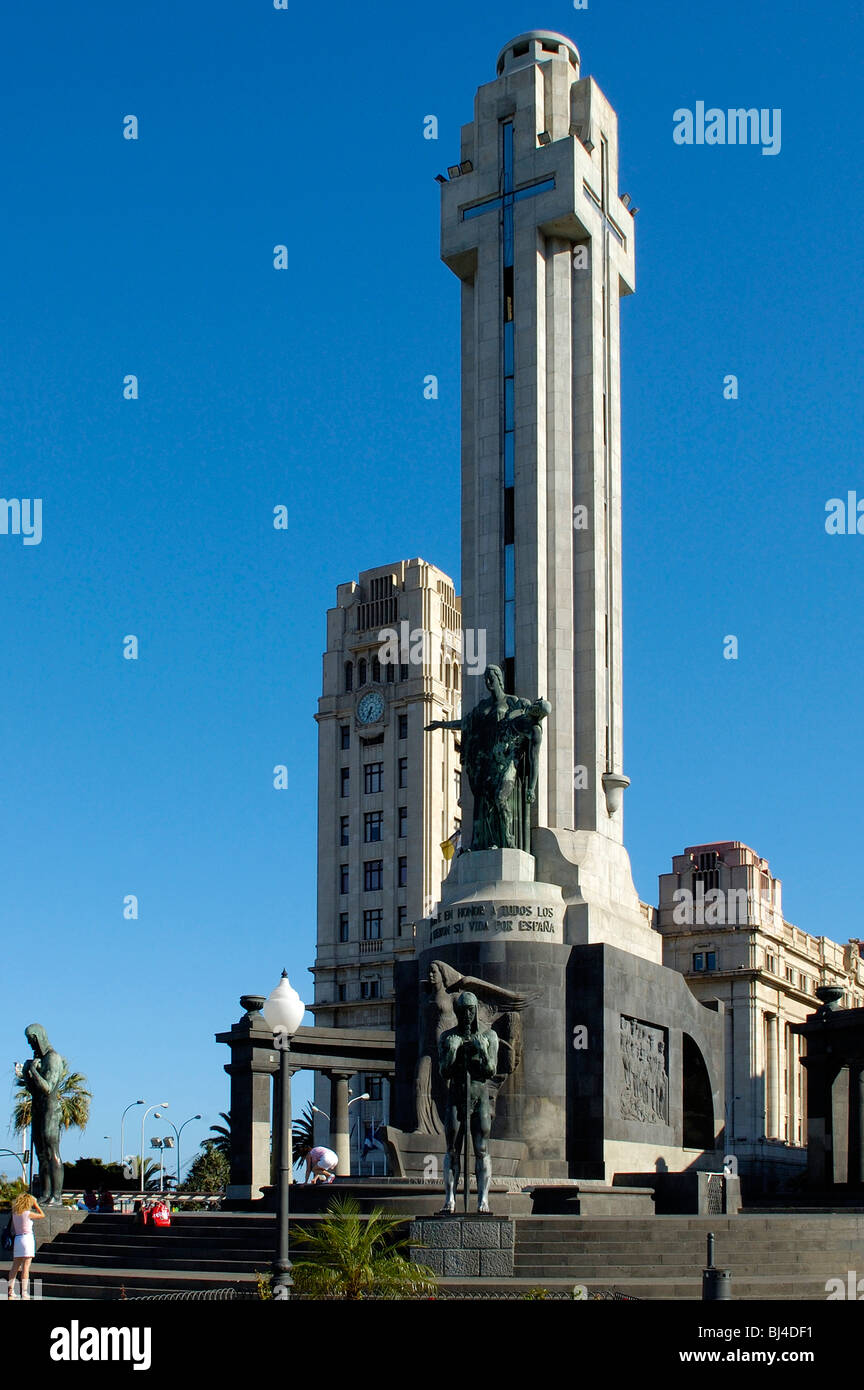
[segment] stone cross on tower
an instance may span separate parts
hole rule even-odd
[[[622,771],[619,296],[634,290],[633,215],[617,193],[617,116],[591,78],[580,78],[580,56],[571,42],[558,34],[535,30],[508,43],[499,56],[496,80],[477,90],[474,121],[462,129],[460,172],[442,187],[442,259],[462,280],[462,608],[464,629],[485,629],[489,656],[505,669],[506,690],[551,701],[537,804],[537,825],[593,833],[620,846],[623,839],[620,800],[628,781]],[[483,692],[469,677],[463,703],[470,709]]]

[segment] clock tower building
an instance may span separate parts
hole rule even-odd
[[[358,579],[338,586],[336,606],[328,611],[321,697],[316,717],[319,731],[318,802],[318,902],[314,1016],[319,1027],[393,1028],[395,962],[415,957],[414,923],[426,916],[437,899],[449,865],[440,846],[458,831],[461,822],[459,754],[453,738],[423,731],[429,722],[458,718],[461,710],[461,613],[452,580],[444,572],[418,558],[361,572]],[[351,1172],[382,1171],[384,1155],[375,1149],[362,1161],[363,1135],[389,1117],[388,1083],[384,1078],[365,1075],[351,1079],[352,1099],[369,1092],[370,1099],[352,1103]],[[329,1085],[321,1076],[316,1079],[316,1105],[329,1110]],[[316,1141],[327,1143],[327,1121],[320,1117]]]

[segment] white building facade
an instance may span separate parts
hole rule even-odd
[[[857,939],[843,945],[825,937],[812,936],[783,917],[781,881],[772,875],[767,861],[741,842],[729,841],[692,846],[673,858],[672,872],[660,875],[657,925],[663,937],[663,963],[682,972],[697,999],[722,999],[726,1009],[726,1120],[728,1148],[741,1174],[769,1184],[804,1172],[806,1156],[806,1070],[800,1065],[804,1040],[790,1031],[791,1024],[802,1022],[820,1005],[814,990],[821,985],[838,985],[844,989],[843,1008],[864,1006],[864,968]]]
[[[338,586],[336,606],[328,611],[322,690],[316,717],[319,730],[318,803],[318,905],[314,1016],[320,1027],[393,1028],[395,962],[414,955],[414,925],[437,899],[448,864],[441,846],[460,829],[460,763],[454,739],[424,728],[431,721],[458,718],[461,710],[461,616],[452,580],[434,565],[415,559],[362,572],[358,579]],[[363,1143],[389,1116],[388,1081],[381,1077],[362,1075],[351,1079],[352,1172],[383,1172],[384,1152],[374,1147],[363,1157]],[[317,1077],[315,1105],[329,1111],[330,1089],[324,1077]],[[329,1130],[326,1118],[316,1116],[316,1140],[326,1144]]]

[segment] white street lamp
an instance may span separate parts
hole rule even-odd
[[[139,1164],[139,1175],[141,1191],[141,1195],[144,1196],[144,1128],[146,1117],[151,1111],[160,1108],[169,1108],[169,1103],[164,1101],[155,1103],[147,1108],[142,1114],[141,1131],[141,1138]]]
[[[126,1164],[126,1157],[124,1147],[124,1129],[125,1117],[129,1110],[139,1105],[144,1105],[144,1100],[142,1099],[134,1102],[125,1108],[121,1116],[120,1135],[120,1162]]]
[[[279,984],[270,994],[261,1011],[262,1015],[274,1034],[274,1044],[280,1055],[280,1079],[278,1125],[278,1174],[277,1249],[273,1269],[274,1297],[287,1297],[291,1282],[291,1266],[289,1252],[289,1203],[291,1172],[291,1121],[289,1056],[291,1039],[299,1028],[305,1012],[305,1005],[289,982],[287,972],[283,970]]]

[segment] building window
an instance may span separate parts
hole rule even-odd
[[[349,939],[349,917],[347,913],[341,913],[339,919],[339,942],[347,942]]]
[[[371,1101],[380,1101],[382,1098],[382,1077],[379,1075],[366,1075],[364,1089],[368,1094]]]
[[[376,656],[372,658],[371,669],[371,678],[373,683],[381,684],[381,667],[379,658]]]
[[[346,767],[340,768],[340,796],[344,798],[349,795],[350,783],[350,770]]]
[[[364,842],[368,843],[375,842],[380,842],[382,838],[383,822],[383,811],[374,811],[365,813],[364,818]]]
[[[358,664],[358,688],[363,687],[367,681],[367,663],[365,659],[361,659]]]
[[[339,983],[336,988],[337,990],[337,1002],[344,1002],[347,997],[347,986],[343,983]]]
[[[361,980],[360,985],[360,995],[361,999],[376,999],[381,997],[381,982],[379,977]]]
[[[707,971],[714,971],[717,967],[716,952],[712,951],[706,952],[706,965],[705,967]]]
[[[385,679],[387,683],[392,683],[394,679],[394,666],[390,663],[385,664]]]
[[[408,761],[407,757],[400,757],[398,761],[398,787],[402,789],[407,787],[408,777]]]
[[[773,954],[766,953],[765,962],[765,967],[767,972],[774,974],[776,973],[776,960]]]
[[[383,916],[382,909],[374,909],[372,910],[365,910],[363,916],[363,940],[377,940],[381,938]]]
[[[349,867],[346,863],[340,866],[340,894],[346,894],[349,892]]]
[[[400,740],[408,738],[408,715],[405,713],[400,713],[398,717],[398,737]]]
[[[346,693],[353,691],[353,663],[349,661],[344,664],[344,688]]]
[[[350,726],[346,724],[347,725],[340,725],[340,747],[342,751],[350,749]]]
[[[455,800],[457,805],[461,805],[461,770],[457,769],[454,773],[454,792]]]
[[[404,929],[407,924],[407,906],[399,905],[397,912],[397,935],[401,937]]]
[[[407,823],[408,811],[406,807],[398,807],[398,838],[405,838],[407,834]]]
[[[409,664],[403,663],[400,666],[400,674],[399,679],[403,682],[409,680]]]
[[[398,886],[403,887],[407,886],[408,873],[407,866],[407,856],[400,856],[398,860]]]
[[[692,960],[692,967],[693,971],[704,971],[705,967],[705,957],[703,952],[693,953]]]
[[[347,814],[340,817],[340,846],[349,846],[349,836],[350,818]]]
[[[378,891],[382,889],[383,885],[383,860],[366,861],[364,864],[364,891]]]
[[[383,762],[365,764],[364,769],[364,792],[367,794],[381,792],[383,788]]]
[[[787,966],[785,972],[787,981],[794,985],[795,981],[795,973],[792,967]]]

